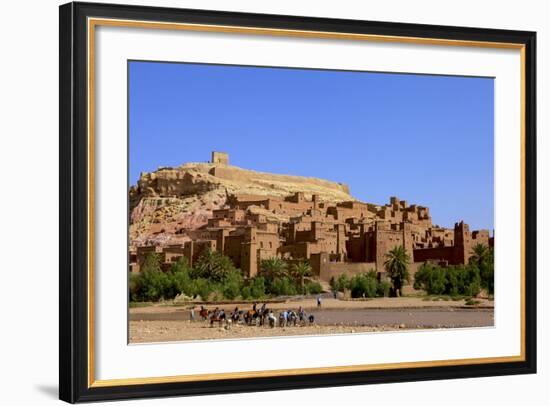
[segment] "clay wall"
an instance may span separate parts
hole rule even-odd
[[[221,152],[212,151],[211,158],[211,163],[216,164],[228,165],[229,163],[229,156],[227,153]]]

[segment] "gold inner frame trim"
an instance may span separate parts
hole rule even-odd
[[[365,34],[298,30],[234,26],[161,22],[99,18],[89,18],[87,31],[88,57],[87,65],[88,97],[88,279],[88,388],[120,386],[217,380],[222,379],[238,379],[262,377],[273,377],[385,370],[405,368],[415,368],[520,362],[526,360],[525,337],[525,167],[525,133],[526,129],[525,116],[526,101],[525,96],[525,45],[516,43],[477,41]],[[519,50],[521,69],[520,81],[521,85],[520,119],[521,205],[521,238],[520,301],[521,347],[519,356],[512,356],[390,363],[274,370],[233,372],[153,377],[95,380],[95,349],[94,318],[95,294],[94,261],[94,233],[95,149],[95,28],[98,26],[123,27],[241,34],[326,39],[332,39],[445,46],[475,47]]]

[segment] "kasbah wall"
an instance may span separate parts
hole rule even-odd
[[[462,221],[456,223],[453,229],[444,228],[433,225],[428,208],[403,201],[396,197],[391,197],[389,203],[383,206],[355,201],[332,203],[323,201],[315,194],[308,198],[300,192],[282,198],[277,197],[246,195],[229,195],[225,208],[214,210],[206,226],[186,231],[190,240],[178,245],[130,247],[130,272],[139,272],[139,268],[148,254],[154,251],[160,255],[163,266],[166,270],[181,257],[186,257],[191,266],[205,249],[221,252],[228,257],[250,278],[258,274],[260,261],[276,256],[289,261],[308,260],[315,275],[325,282],[346,272],[348,276],[374,270],[383,278],[385,255],[394,247],[402,245],[411,258],[411,270],[413,275],[422,263],[433,262],[443,265],[457,265],[467,263],[474,244],[494,245],[488,230],[469,231],[469,226]],[[218,176],[232,177],[228,154],[213,151],[211,162],[215,167],[212,172]],[[284,222],[278,221],[262,212],[285,216],[291,220]]]

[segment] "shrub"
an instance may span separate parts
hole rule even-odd
[[[350,288],[349,283],[350,285],[350,281],[348,277],[345,273],[343,273],[336,279],[335,284],[336,290],[342,292]]]
[[[465,301],[465,304],[469,306],[473,306],[477,305],[481,303],[481,301],[470,298]]]
[[[270,284],[268,288],[268,292],[278,296],[285,295],[297,295],[297,290],[295,284],[290,278],[286,277],[278,278],[273,280]]]
[[[347,289],[351,290],[351,294],[353,298],[362,297],[387,297],[390,295],[391,283],[385,280],[378,281],[376,270],[371,270],[366,273],[362,273],[354,276],[350,279],[346,274],[342,274],[337,278],[332,277],[330,281],[331,290],[342,292]]]
[[[190,295],[195,297],[200,296],[204,300],[206,300],[211,292],[215,289],[215,285],[206,279],[202,278],[192,279],[191,286]]]
[[[243,278],[241,272],[236,270],[232,270],[226,273],[223,285],[223,296],[226,298],[231,300],[234,299],[240,295],[243,285]]]
[[[228,258],[219,253],[207,252],[201,256],[196,269],[190,266],[185,258],[181,258],[171,266],[168,272],[163,272],[160,267],[160,262],[157,254],[151,254],[146,258],[139,274],[130,274],[129,287],[130,301],[157,301],[161,299],[172,299],[181,293],[193,297],[199,296],[205,300],[214,297],[218,300],[227,299],[234,299],[242,295],[244,280],[241,272],[232,265],[227,265]],[[263,296],[265,292],[262,278],[253,287],[247,294]]]
[[[144,301],[156,301],[166,298],[166,293],[171,287],[170,279],[168,278],[166,274],[161,271],[151,270],[148,270],[140,272],[140,279],[139,300]]]
[[[377,296],[382,297],[388,297],[390,293],[391,285],[389,282],[385,281],[379,281],[377,287]]]
[[[244,286],[241,291],[241,295],[243,299],[247,300],[252,298],[251,290],[250,286]]]
[[[323,292],[323,290],[321,284],[317,282],[308,282],[310,283],[306,284],[306,290],[308,294],[319,294]]]
[[[353,298],[366,297],[371,298],[376,296],[377,292],[377,280],[371,276],[368,276],[368,274],[358,274],[351,278],[349,283],[349,287],[351,291],[351,295]]]
[[[250,296],[253,298],[260,298],[264,297],[266,293],[265,280],[264,278],[260,276],[253,279],[253,280],[249,287],[250,289]]]
[[[193,296],[192,285],[192,280],[190,276],[188,271],[179,271],[177,272],[173,272],[170,274],[172,281],[173,288],[176,294],[183,293],[188,296]]]
[[[415,276],[415,281],[413,285],[414,289],[424,289],[428,294],[440,295],[445,293],[447,287],[445,271],[444,269],[436,265],[425,263],[419,269]]]
[[[470,264],[466,266],[456,266],[442,267],[434,264],[424,263],[415,275],[414,289],[424,289],[428,294],[435,295],[449,295],[454,298],[461,295],[470,296],[475,296],[480,292],[481,286],[481,281],[479,269],[475,264]]]

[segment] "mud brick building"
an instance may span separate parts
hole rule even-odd
[[[470,231],[468,225],[463,222],[455,223],[454,230],[433,226],[428,208],[409,204],[393,196],[385,207],[352,201],[333,204],[322,202],[315,194],[308,200],[301,192],[284,198],[257,196],[229,196],[226,208],[213,211],[205,226],[187,233],[190,240],[180,245],[138,247],[130,256],[131,271],[137,271],[149,253],[156,252],[160,257],[162,263],[168,266],[184,256],[192,265],[205,249],[218,251],[229,257],[246,276],[252,277],[258,274],[260,261],[274,256],[289,260],[308,260],[316,275],[326,280],[344,273],[352,274],[373,269],[380,273],[384,272],[385,255],[396,246],[403,246],[411,258],[414,272],[417,265],[429,261],[454,265],[467,263],[474,245],[479,243],[487,245],[493,244],[488,230]],[[288,216],[287,222],[269,218],[269,214]]]
[[[411,259],[411,267],[413,274],[421,263],[428,261],[451,265],[466,264],[474,246],[479,243],[492,246],[494,242],[488,230],[470,231],[468,225],[461,221],[456,223],[453,228],[445,228],[432,224],[429,208],[391,197],[388,204],[378,205],[353,200],[345,201],[329,201],[314,193],[297,192],[284,196],[276,196],[235,193],[228,193],[222,208],[212,210],[204,225],[194,228],[181,228],[177,232],[187,240],[177,244],[139,246],[130,250],[130,272],[138,272],[148,254],[155,252],[160,256],[163,269],[167,269],[180,258],[185,257],[192,266],[204,250],[208,249],[222,253],[230,258],[236,267],[242,270],[245,276],[250,277],[257,275],[261,261],[275,256],[291,262],[302,260],[308,260],[316,276],[326,281],[343,273],[352,274],[374,270],[383,276],[385,255],[396,246],[404,246]],[[229,166],[228,154],[213,152],[209,175],[231,182],[244,176],[245,170]],[[168,183],[161,188],[172,193],[177,189]],[[177,176],[176,187],[185,181],[185,176]],[[347,186],[338,186],[347,190]]]

